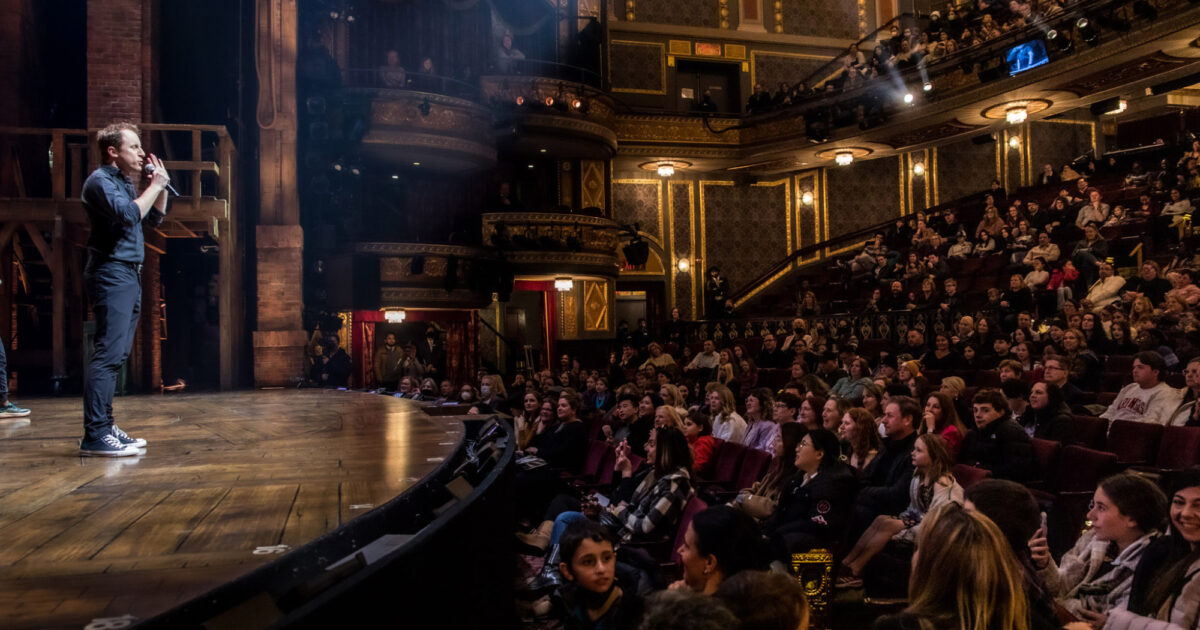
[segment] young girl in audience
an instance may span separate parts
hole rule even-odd
[[[1058,563],[1054,563],[1044,536],[1039,536],[1030,541],[1032,557],[1049,592],[1065,610],[1077,616],[1083,615],[1083,611],[1102,614],[1127,603],[1135,569],[1145,549],[1158,536],[1167,514],[1167,499],[1160,489],[1146,478],[1130,473],[1122,473],[1103,480],[1095,491],[1091,508],[1087,516],[1092,525],[1064,555]]]
[[[710,417],[698,411],[690,411],[683,420],[683,433],[693,454],[693,470],[699,477],[705,477],[710,473],[713,462],[712,457],[717,444],[715,438],[711,437],[712,427]]]
[[[785,457],[784,453],[793,453],[806,431],[799,423],[790,422],[782,425],[772,441],[771,450],[774,456],[763,479],[754,483],[750,488],[742,490],[729,505],[741,510],[757,520],[762,520],[771,517],[775,512],[782,487],[797,471],[793,457]]]
[[[848,575],[839,580],[838,586],[842,588],[856,588],[862,586],[862,580],[857,577],[870,560],[892,540],[914,541],[920,532],[923,518],[931,511],[949,503],[961,504],[963,500],[963,489],[955,480],[951,471],[953,460],[944,440],[935,434],[925,433],[918,437],[913,449],[912,460],[915,469],[910,488],[910,503],[907,509],[897,517],[884,515],[878,516],[842,561]]]
[[[928,514],[918,539],[909,589],[909,604],[902,613],[881,618],[874,623],[873,630],[903,630],[911,628],[926,628],[968,630],[1025,630],[1028,626],[1028,601],[1025,595],[1021,569],[997,526],[985,516],[952,503]]]

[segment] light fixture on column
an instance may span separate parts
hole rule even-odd
[[[386,309],[384,312],[384,318],[387,323],[403,323],[406,319],[406,313],[404,309]]]
[[[1013,135],[1015,136],[1010,136],[1007,142],[1009,148],[1014,150],[1020,148],[1021,141],[1019,136]]]
[[[679,272],[683,273],[687,273],[691,268],[691,263],[689,259],[685,258],[680,258],[677,262],[676,266]]]
[[[1005,112],[1005,118],[1008,124],[1013,125],[1020,124],[1026,121],[1028,117],[1028,110],[1023,106],[1016,106],[1008,108]]]
[[[672,177],[675,173],[675,166],[672,162],[664,161],[657,164],[657,174],[661,177]]]
[[[810,190],[803,190],[801,197],[801,201],[803,205],[812,205],[814,201],[814,193]]]
[[[854,160],[854,156],[852,152],[848,151],[840,151],[835,154],[835,163],[839,166],[849,166]]]
[[[912,170],[913,175],[917,177],[922,177],[925,173],[925,167],[923,162],[918,162],[913,165]]]
[[[556,291],[563,292],[571,291],[573,288],[573,280],[569,277],[557,277],[554,281],[554,286]]]

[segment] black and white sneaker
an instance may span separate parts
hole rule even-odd
[[[79,455],[87,457],[120,457],[137,456],[142,452],[135,446],[122,444],[113,434],[107,434],[95,440],[83,440],[80,444]]]
[[[113,424],[111,428],[112,434],[115,437],[125,446],[132,446],[136,448],[143,448],[147,446],[147,440],[140,438],[133,438]]]

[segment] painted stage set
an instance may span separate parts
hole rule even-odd
[[[322,390],[276,390],[221,393],[147,395],[118,398],[114,406],[120,427],[150,443],[137,458],[81,458],[76,454],[81,427],[81,401],[76,398],[20,399],[34,413],[26,419],[0,421],[0,628],[117,628],[152,619],[218,587],[231,583],[372,511],[419,484],[451,458],[464,442],[465,417],[430,414],[411,401],[357,392]],[[278,615],[287,613],[278,603],[268,606]]]

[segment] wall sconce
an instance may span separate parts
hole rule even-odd
[[[916,162],[912,167],[912,172],[915,177],[922,177],[925,173],[925,167],[923,162]]]
[[[680,258],[677,262],[677,268],[679,272],[684,273],[688,273],[691,268],[691,263],[689,259],[685,258]]]
[[[807,189],[802,192],[801,199],[801,203],[807,206],[813,204],[814,200],[814,195],[812,191]]]
[[[1019,136],[1011,136],[1008,140],[1008,145],[1010,149],[1014,150],[1019,148],[1021,143]]]

